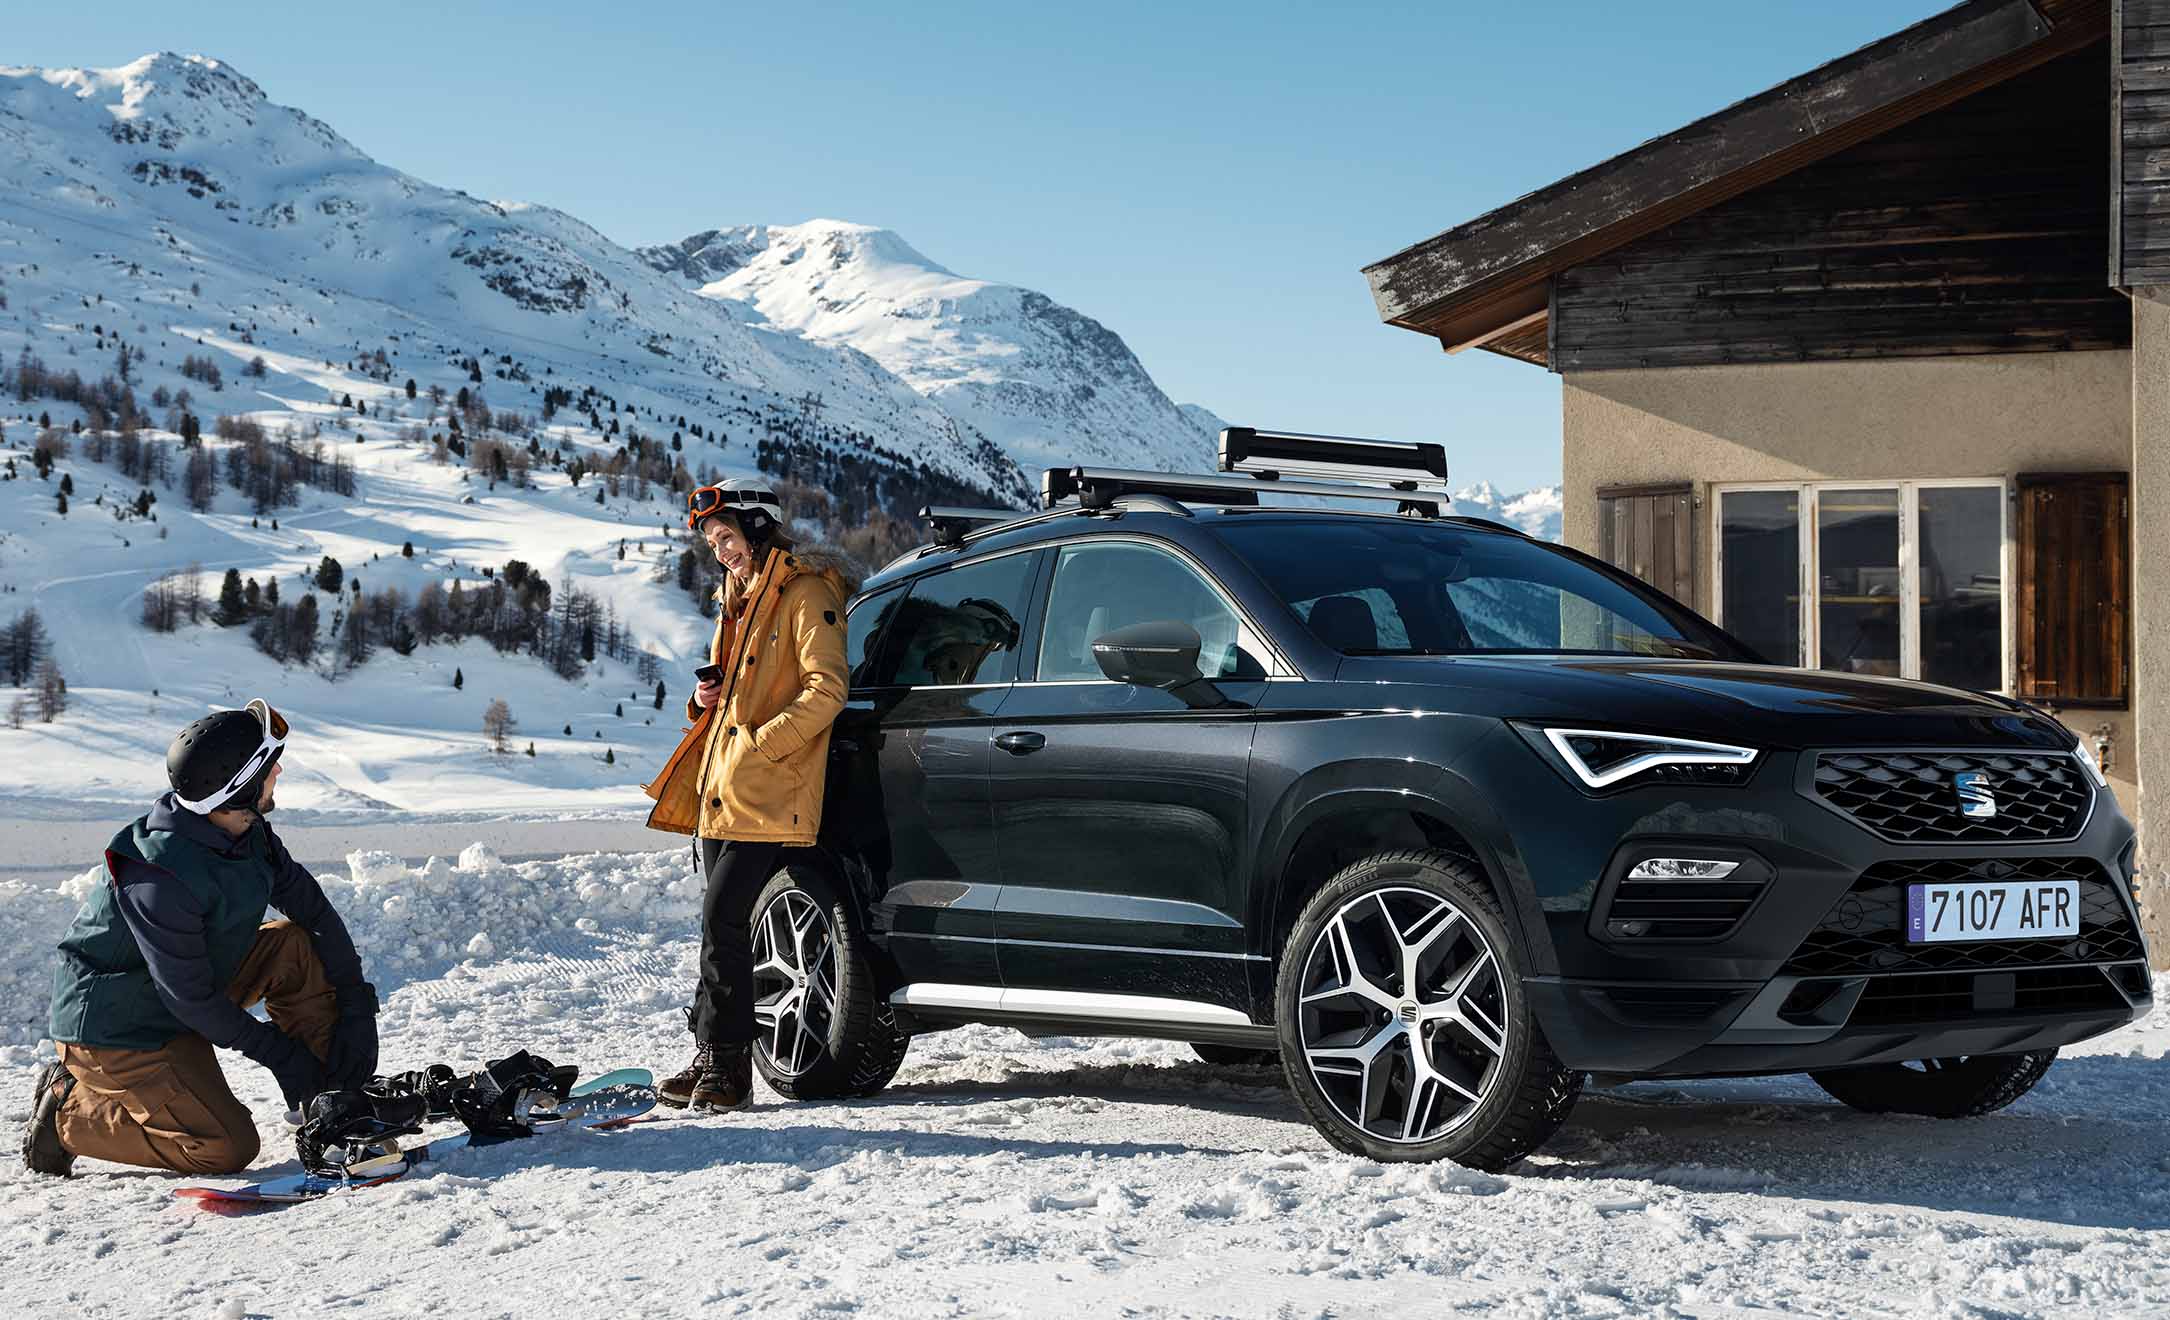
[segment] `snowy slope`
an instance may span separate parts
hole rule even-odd
[[[2004,1113],[1957,1123],[1856,1114],[1797,1077],[1633,1086],[1588,1093],[1552,1143],[1501,1177],[1448,1165],[1382,1165],[1332,1152],[1304,1122],[1275,1069],[1206,1067],[1174,1042],[1041,1039],[984,1026],[919,1037],[892,1087],[865,1102],[792,1105],[760,1088],[749,1110],[706,1118],[669,1114],[619,1134],[555,1133],[530,1146],[463,1152],[394,1186],[270,1215],[221,1220],[170,1198],[175,1180],[85,1161],[65,1184],[1,1163],[0,1314],[33,1317],[704,1315],[798,1317],[1430,1317],[1467,1312],[1526,1318],[2129,1317],[2170,1315],[2170,1007],[2141,1024],[2070,1049],[2036,1090]],[[677,1007],[693,974],[698,890],[681,851],[506,865],[479,847],[417,867],[367,853],[325,879],[387,1001],[381,1024],[386,1067],[462,1061],[521,1045],[593,1072],[630,1064],[675,1070],[687,1050]],[[0,881],[0,1126],[23,1120],[48,983],[50,946],[93,876],[51,887]],[[266,1137],[260,1172],[294,1168],[270,1075],[229,1055],[229,1077]]]
[[[1557,542],[1562,538],[1562,488],[1558,486],[1541,487],[1517,494],[1501,493],[1487,481],[1453,491],[1453,509],[1456,514],[1487,518],[1516,527],[1540,539]]]
[[[113,70],[0,69],[0,278],[27,264],[43,279],[128,304],[152,336],[232,323],[248,326],[256,343],[323,358],[397,341],[515,354],[532,378],[569,374],[667,412],[715,415],[724,399],[789,405],[815,397],[828,425],[855,431],[955,479],[1008,495],[1025,489],[1009,462],[864,354],[765,326],[730,302],[704,298],[568,215],[530,204],[489,202],[420,181],[374,161],[306,113],[269,103],[255,83],[218,61],[160,53]]]
[[[894,232],[832,219],[790,226],[744,226],[707,231],[666,246],[642,249],[643,258],[712,298],[737,300],[755,307],[768,321],[822,342],[854,347],[993,440],[1028,470],[1071,463],[1169,470],[1201,470],[1210,466],[1212,432],[1168,399],[1120,337],[1101,323],[1032,290],[960,276],[919,254]]]

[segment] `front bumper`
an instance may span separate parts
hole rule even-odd
[[[2051,843],[1915,844],[1891,842],[1797,790],[1796,766],[1779,754],[1743,789],[1654,788],[1578,803],[1573,815],[1589,828],[1517,831],[1517,848],[1542,912],[1542,949],[1524,985],[1537,1019],[1563,1063],[1582,1071],[1654,1077],[1795,1072],[1920,1058],[2031,1051],[2068,1045],[2137,1020],[2152,1008],[2152,979],[2128,882],[2133,830],[2108,793],[2100,793],[2077,836]],[[1906,883],[1974,877],[2079,880],[2083,905],[2082,935],[2073,940],[1909,946],[1898,928]],[[1729,856],[1762,882],[1724,933],[1708,938],[1626,938],[1618,920],[1623,874],[1638,856]]]

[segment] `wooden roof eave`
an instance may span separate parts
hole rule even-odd
[[[2108,0],[1968,0],[1963,4],[1682,128],[1546,187],[1364,268],[1380,314],[1387,323],[1436,337],[1450,350],[1471,345],[1540,364],[1543,320],[1531,318],[1548,303],[1550,276],[2087,44],[2108,30]],[[1511,337],[1498,333],[1519,322]]]

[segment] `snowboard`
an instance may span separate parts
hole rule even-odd
[[[421,1144],[352,1165],[340,1176],[302,1172],[236,1188],[193,1186],[175,1188],[175,1196],[215,1210],[233,1210],[299,1203],[332,1194],[396,1181],[423,1164],[436,1161],[459,1149],[485,1147],[525,1140],[527,1136],[483,1136],[463,1131],[434,1138]],[[653,1108],[657,1101],[652,1072],[645,1069],[624,1069],[604,1074],[572,1088],[564,1105],[548,1116],[537,1115],[532,1136],[564,1127],[606,1129],[627,1125]]]

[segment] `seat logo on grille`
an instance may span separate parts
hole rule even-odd
[[[1970,818],[1986,818],[1997,816],[1997,803],[1989,776],[1982,771],[1968,771],[1955,774],[1953,782],[1957,796],[1959,813]]]

